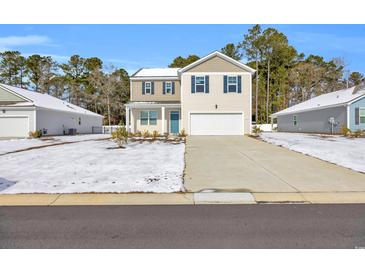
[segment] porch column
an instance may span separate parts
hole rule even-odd
[[[134,108],[130,109],[130,129],[132,133],[135,133],[135,127],[134,129],[135,122],[133,113],[133,109]]]
[[[165,117],[165,107],[161,107],[161,122],[162,126],[161,130],[162,130],[161,134],[164,134],[165,132],[165,122],[166,124]]]
[[[126,107],[126,117],[125,115],[126,121],[125,123],[126,129],[129,133],[130,131],[130,125],[129,114],[130,110],[129,107]]]

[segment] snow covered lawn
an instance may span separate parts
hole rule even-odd
[[[350,139],[340,136],[326,136],[314,134],[290,133],[262,133],[260,136],[264,141],[296,151],[348,168],[365,173],[365,138]]]
[[[173,144],[160,142],[150,143],[133,142],[128,144],[125,149],[117,149],[115,143],[110,140],[100,140],[53,146],[0,156],[0,194],[29,193],[71,193],[94,192],[174,192],[182,190],[182,179],[184,167],[184,144]],[[18,140],[23,142],[22,146],[35,144],[34,140]],[[3,147],[9,141],[0,141],[0,148],[2,152],[9,149]]]
[[[87,134],[83,135],[69,136],[64,136],[44,137],[40,139],[10,139],[0,140],[0,155],[6,153],[14,151],[19,150],[40,146],[60,143],[65,142],[72,142],[89,140],[98,139],[102,139],[111,137],[111,134]]]

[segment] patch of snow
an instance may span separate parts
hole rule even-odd
[[[317,108],[341,105],[362,97],[365,96],[365,91],[364,89],[357,91],[354,89],[357,87],[350,87],[352,88],[344,89],[340,90],[329,93],[323,94],[319,96],[315,97],[303,102],[273,114],[272,116],[275,117],[282,115],[304,111]]]
[[[326,136],[315,134],[289,133],[273,133],[265,132],[260,135],[261,139],[269,143],[284,147],[289,149],[295,151],[321,159],[356,171],[365,172],[365,138],[359,138],[351,139],[340,136]]]
[[[166,76],[171,77],[177,77],[179,68],[143,68],[134,75],[132,76],[135,77],[162,77]]]
[[[41,139],[12,139],[0,140],[0,154],[2,154],[14,151],[40,146],[60,143],[65,142],[85,141],[89,140],[98,139],[102,139],[111,137],[111,134],[84,134],[86,135],[63,136],[58,136],[48,137],[46,136]]]
[[[49,147],[0,156],[1,161],[0,170],[0,194],[30,193],[74,193],[97,192],[156,192],[160,193],[181,191],[183,186],[182,181],[184,166],[184,144],[173,144],[160,142],[148,143],[132,142],[127,145],[125,149],[118,149],[115,143],[111,140],[100,140]]]
[[[49,95],[38,92],[28,90],[3,84],[0,84],[0,88],[11,91],[31,101],[28,103],[22,102],[14,105],[27,105],[40,107],[48,109],[52,109],[61,111],[70,112],[88,115],[93,116],[98,116],[103,117],[98,114],[65,101]]]

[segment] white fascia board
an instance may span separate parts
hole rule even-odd
[[[78,115],[82,115],[94,117],[103,117],[105,116],[95,113],[92,114],[88,113],[84,113],[71,111],[67,111],[51,108],[42,107],[36,106],[36,109],[51,111],[60,112],[69,114]]]
[[[131,77],[130,80],[141,80],[145,81],[144,80],[148,81],[159,80],[179,80],[179,77],[175,76],[159,76],[153,77],[155,76],[151,76],[147,77]]]
[[[359,100],[363,99],[365,96],[365,94],[361,95],[359,97],[355,98],[347,103],[347,105],[350,105],[354,103]]]
[[[129,103],[125,105],[125,106],[131,109],[136,108],[159,108],[163,107],[167,108],[176,107],[181,107],[181,104],[171,104],[165,103],[167,104],[162,104],[144,103]]]
[[[332,105],[320,107],[309,108],[307,109],[295,111],[280,114],[276,114],[276,113],[270,115],[270,117],[275,118],[280,117],[278,116],[293,115],[299,113],[307,112],[312,111],[331,108],[342,106],[346,107],[347,105],[347,103],[342,103],[340,104]]]

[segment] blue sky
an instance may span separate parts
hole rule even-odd
[[[112,65],[125,68],[131,73],[141,67],[163,67],[168,65],[174,57],[179,55],[186,56],[190,54],[195,54],[202,56],[214,50],[218,50],[228,43],[242,41],[243,36],[252,25],[0,25],[0,50],[18,50],[24,54],[29,55],[34,53],[53,56],[58,62],[65,62],[72,54],[78,54],[84,57],[91,57],[95,56],[101,58],[107,66]],[[335,57],[343,57],[348,69],[365,74],[365,25],[271,25],[286,34],[291,44],[296,47],[300,53],[321,55],[327,59]],[[261,25],[265,28],[269,25]]]

